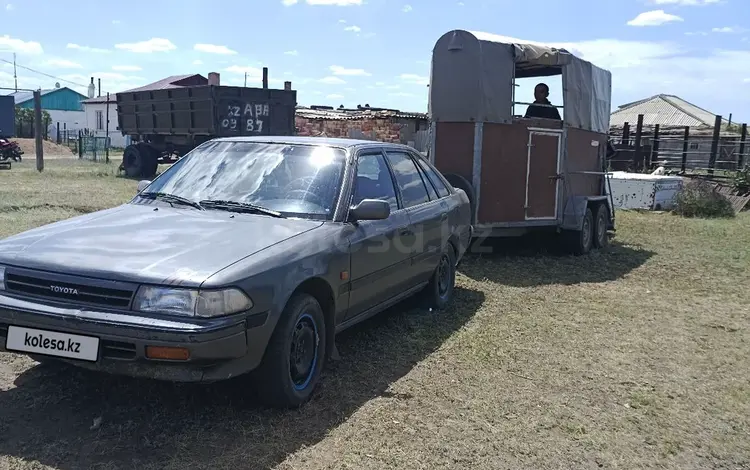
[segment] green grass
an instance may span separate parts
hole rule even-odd
[[[184,386],[97,375],[82,371],[41,366],[23,356],[0,354],[0,468],[21,469],[125,468],[154,469],[211,468],[350,469],[589,468],[750,468],[750,285],[750,213],[726,220],[685,219],[668,214],[617,212],[618,232],[610,249],[583,257],[546,255],[520,242],[497,246],[492,254],[470,255],[461,266],[454,306],[445,312],[433,313],[407,302],[338,338],[341,360],[328,366],[319,394],[301,410],[281,412],[259,408],[243,379],[210,386]],[[0,237],[55,220],[128,201],[138,182],[115,177],[115,166],[50,160],[43,174],[36,174],[26,162],[9,172],[0,172]],[[98,417],[102,425],[90,429]]]

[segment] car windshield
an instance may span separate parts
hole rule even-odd
[[[343,150],[324,146],[224,141],[217,141],[203,144],[175,163],[147,187],[147,193],[165,193],[196,201],[227,201],[251,204],[276,211],[288,217],[302,217],[328,220],[332,218],[345,165],[345,154]],[[221,208],[223,206],[206,205],[207,209]]]

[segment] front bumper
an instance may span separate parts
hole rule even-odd
[[[97,360],[91,361],[49,356],[87,369],[123,375],[181,382],[208,382],[226,379],[252,370],[260,364],[269,336],[268,317],[266,313],[234,316],[207,320],[153,318],[134,313],[123,313],[74,308],[66,305],[43,303],[0,294],[0,351],[7,351],[8,328],[13,326],[99,338]],[[188,360],[157,360],[146,357],[146,346],[186,348],[189,352]],[[39,357],[36,353],[14,350],[13,352]]]

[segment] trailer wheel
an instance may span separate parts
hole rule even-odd
[[[459,175],[450,173],[448,174],[444,174],[445,179],[454,187],[463,190],[466,194],[469,200],[471,213],[471,218],[472,224],[477,223],[473,220],[476,212],[475,205],[475,195],[473,187],[471,183],[465,178]]]
[[[609,215],[607,207],[605,203],[601,203],[596,206],[594,218],[594,230],[593,245],[597,248],[603,248],[607,246],[608,242],[607,228]]]
[[[594,231],[594,218],[591,209],[587,207],[584,216],[581,230],[572,230],[563,232],[565,238],[565,242],[568,248],[576,255],[583,255],[589,253],[593,245]]]

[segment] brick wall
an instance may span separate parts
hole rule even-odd
[[[392,119],[331,120],[319,119],[312,119],[296,116],[295,120],[297,129],[297,135],[304,136],[317,136],[324,134],[328,137],[341,137],[365,138],[385,142],[402,142],[409,132],[409,125],[405,123],[400,123]],[[402,137],[402,129],[404,134]]]

